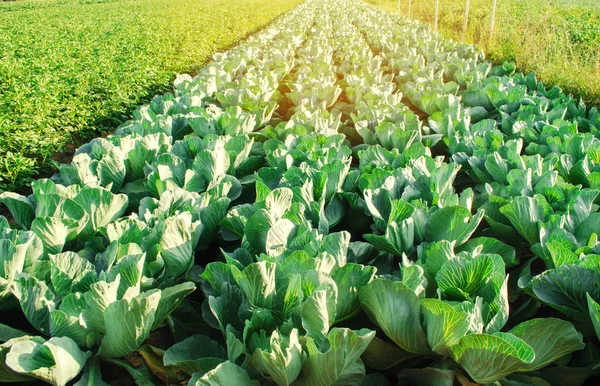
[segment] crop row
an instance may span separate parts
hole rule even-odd
[[[33,182],[31,197],[5,192],[0,197],[14,218],[1,221],[0,309],[6,314],[21,310],[31,327],[0,323],[0,381],[40,379],[62,386],[83,371],[80,384],[99,384],[100,369],[110,364],[124,367],[139,384],[189,381],[190,385],[260,384],[296,385],[418,384],[535,384],[546,385],[581,384],[596,371],[600,313],[600,259],[598,198],[600,179],[599,115],[555,88],[548,90],[531,75],[516,74],[511,64],[494,67],[473,47],[440,38],[426,28],[355,1],[309,0],[240,46],[215,57],[196,77],[182,76],[175,81],[175,93],[156,97],[112,136],[90,141],[53,178]],[[147,339],[165,333],[173,343],[151,346]],[[140,355],[145,363],[134,367],[122,358]]]
[[[233,3],[227,0],[216,0],[201,3],[182,0],[20,0],[0,3],[0,131],[0,193],[7,191],[28,192],[28,187],[34,178],[50,176],[58,167],[58,162],[69,162],[75,149],[95,137],[113,132],[118,125],[131,117],[131,113],[142,103],[148,103],[155,94],[170,91],[175,74],[195,72],[209,61],[213,53],[226,49],[300,3],[300,0],[240,0]]]

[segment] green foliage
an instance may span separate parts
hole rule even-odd
[[[115,365],[128,372],[137,384],[244,385],[386,385],[398,380],[416,385],[489,384],[581,385],[599,370],[600,230],[600,113],[554,88],[548,89],[532,74],[516,73],[514,64],[492,66],[474,46],[442,39],[424,27],[356,1],[309,0],[236,48],[216,56],[196,77],[178,75],[172,93],[157,96],[118,128],[114,135],[95,139],[78,149],[71,163],[62,165],[53,178],[34,181],[29,197],[6,191],[0,198],[12,217],[0,217],[0,317],[16,314],[29,322],[25,327],[10,318],[0,323],[0,381],[12,382],[39,379],[55,384],[106,384]]]
[[[500,64],[506,61],[514,61],[522,71],[535,71],[546,83],[558,85],[596,105],[600,103],[600,90],[597,80],[600,62],[600,8],[595,1],[538,0],[525,2],[517,0],[498,1],[495,18],[493,39],[490,39],[490,30],[491,0],[471,0],[465,41],[482,47],[493,61]],[[445,37],[460,41],[462,35],[465,9],[465,1],[439,0],[439,9],[438,30]],[[435,0],[419,0],[412,3],[411,17],[433,26],[434,22]],[[365,0],[391,12],[397,13],[398,0]],[[401,15],[408,16],[408,1],[401,1]]]
[[[158,92],[166,92],[176,73],[196,71],[218,50],[228,47],[298,3],[298,0],[247,0],[234,2],[222,0],[208,2],[132,0],[92,1],[68,0],[21,0],[14,3],[0,3],[0,80],[0,190],[23,190],[37,174],[48,175],[59,162],[67,161],[75,146],[96,136],[111,132],[128,117],[134,108]],[[40,27],[39,20],[45,21]]]

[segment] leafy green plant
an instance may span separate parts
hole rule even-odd
[[[272,2],[250,0],[234,3],[224,0],[203,4],[146,1],[140,9],[140,3],[128,1],[26,0],[0,5],[0,22],[3,26],[0,41],[3,59],[0,65],[0,76],[2,80],[0,103],[0,191],[25,190],[34,177],[51,175],[57,162],[66,162],[77,146],[97,136],[111,132],[130,115],[137,105],[150,99],[154,94],[167,91],[176,73],[195,71],[208,61],[213,53],[228,47],[299,3],[295,0]],[[34,27],[42,19],[46,20],[42,28]],[[213,24],[215,18],[222,21],[217,29]],[[198,43],[194,36],[203,36],[202,43]],[[65,14],[71,15],[68,21],[64,18]]]
[[[254,384],[303,385],[424,384],[512,384],[579,385],[598,372],[599,280],[597,144],[600,124],[598,112],[555,88],[547,89],[535,76],[516,73],[515,65],[492,66],[475,47],[442,39],[427,28],[358,2],[309,0],[237,47],[217,56],[195,76],[179,75],[172,91],[141,107],[110,136],[89,141],[49,179],[36,179],[28,196],[6,191],[0,197],[11,217],[0,217],[0,341],[0,381],[11,382],[39,379],[54,384],[106,384],[117,365],[139,385],[187,383],[191,385]]]

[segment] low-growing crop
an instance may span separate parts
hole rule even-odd
[[[114,0],[109,1],[87,0],[20,0],[15,2],[0,3],[0,191],[24,190],[38,175],[49,176],[54,172],[57,162],[65,162],[78,146],[94,137],[112,132],[121,123],[126,120],[140,103],[149,101],[154,94],[167,91],[176,74],[196,71],[209,60],[212,54],[227,48],[297,4],[299,0],[186,1]]]
[[[597,80],[600,72],[600,2],[584,0],[535,0],[526,2],[517,0],[506,0],[493,2],[489,0],[470,0],[468,22],[464,40],[484,48],[489,58],[499,64],[505,61],[515,61],[521,70],[535,71],[546,84],[560,85],[567,90],[580,96],[590,103],[597,105],[600,101],[600,87]],[[436,3],[438,3],[438,29],[443,36],[459,41],[463,36],[464,20],[466,0],[420,0],[412,2],[411,17],[429,25],[434,26]],[[397,12],[398,0],[363,0],[392,12]],[[493,35],[490,37],[490,28],[492,8],[492,3],[496,4]],[[401,15],[408,16],[408,1],[401,0]]]
[[[218,55],[194,77],[183,75],[176,79],[173,93],[155,97],[112,135],[86,143],[52,178],[35,181],[29,196],[6,192],[0,195],[12,218],[0,218],[0,381],[11,382],[38,379],[60,386],[76,379],[78,385],[110,383],[115,367],[129,373],[136,384],[241,385],[472,385],[581,385],[599,369],[600,305],[599,178],[600,114],[556,88],[547,89],[533,74],[523,76],[509,63],[493,67],[475,47],[442,39],[427,28],[356,1],[309,0],[232,50]]]

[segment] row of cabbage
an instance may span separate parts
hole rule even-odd
[[[286,15],[239,47],[216,57],[198,76],[204,80],[193,84],[184,76],[174,85],[179,96],[159,98],[138,110],[133,121],[123,125],[113,137],[95,140],[77,150],[72,163],[63,166],[54,179],[35,181],[30,197],[5,192],[0,199],[9,208],[15,223],[10,227],[6,219],[0,218],[1,236],[0,309],[5,316],[19,307],[38,337],[2,324],[0,380],[8,383],[38,378],[62,386],[83,372],[79,384],[104,384],[99,375],[100,361],[124,367],[141,383],[152,381],[152,374],[137,370],[121,358],[139,349],[152,331],[168,325],[181,341],[192,306],[181,301],[197,288],[192,279],[200,280],[198,274],[188,273],[194,264],[195,250],[204,250],[213,238],[232,201],[241,195],[243,186],[254,183],[242,180],[264,164],[264,150],[245,134],[254,130],[263,118],[269,120],[275,105],[270,99],[278,87],[276,76],[283,77],[292,67],[289,63],[311,24],[310,16],[315,12],[314,4],[305,4]],[[190,126],[207,137],[183,138]],[[216,116],[221,137],[210,132]],[[218,97],[223,103],[211,104]]]
[[[521,289],[583,324],[582,329],[591,329],[586,292],[590,295],[589,307],[595,306],[598,294],[594,284],[599,278],[593,268],[600,248],[595,237],[600,225],[596,205],[599,186],[598,160],[600,116],[596,108],[586,109],[586,105],[563,93],[558,86],[548,90],[531,74],[526,77],[520,74],[512,75],[514,67],[509,64],[495,68],[476,55],[458,61],[434,55],[413,43],[430,74],[435,74],[435,67],[439,71],[435,81],[422,77],[423,71],[415,68],[402,88],[416,100],[433,100],[422,97],[415,91],[419,86],[431,92],[436,82],[446,89],[439,92],[431,106],[418,106],[427,114],[432,131],[444,135],[444,143],[454,162],[462,167],[473,182],[478,206],[485,209],[485,218],[491,234],[506,240],[523,237],[535,257],[523,265],[518,285]],[[555,281],[563,292],[584,294],[583,298],[559,299],[548,294],[552,287],[539,289],[540,280]],[[540,258],[544,263],[541,275],[532,275],[529,267]],[[407,39],[411,32],[397,30],[389,40]],[[398,48],[380,43],[375,45],[384,50],[391,48],[389,56],[398,55]],[[435,41],[436,37],[423,30],[425,34]],[[428,39],[418,37],[419,44]],[[410,42],[403,47],[410,49]]]
[[[596,331],[600,318],[597,204],[597,114],[554,89],[548,91],[531,76],[515,75],[509,65],[492,68],[473,47],[445,40],[415,24],[354,1],[310,0],[234,50],[217,56],[196,78],[179,77],[173,94],[155,98],[110,138],[94,140],[78,150],[73,161],[50,180],[35,181],[30,197],[5,192],[0,199],[11,211],[14,223],[1,219],[0,308],[4,315],[20,308],[33,329],[22,331],[0,324],[0,380],[12,382],[38,378],[61,386],[83,372],[78,384],[102,384],[100,369],[108,364],[124,367],[139,384],[153,384],[157,373],[168,383],[186,381],[191,385],[260,384],[352,385],[371,384],[450,384],[472,380],[481,384],[581,384],[598,365]],[[161,349],[145,344],[152,331],[169,331],[175,344]],[[122,358],[137,351],[146,363],[136,368]]]

